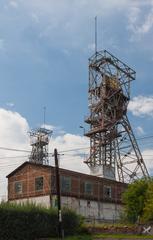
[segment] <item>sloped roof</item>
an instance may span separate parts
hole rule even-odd
[[[100,179],[106,181],[112,182],[112,183],[116,182],[118,184],[128,185],[126,183],[118,182],[117,180],[113,180],[100,177],[95,176],[88,174],[83,173],[70,170],[66,169],[59,168],[59,170],[61,174],[66,172],[68,175],[68,172],[71,176],[74,175],[78,177],[85,177],[91,179],[95,181],[98,181]],[[30,165],[36,167],[46,168],[51,170],[52,168],[54,171],[55,167],[47,165],[37,164],[32,162],[26,161],[5,177],[8,178],[14,175],[19,171],[25,167],[25,166]]]
[[[25,162],[18,167],[5,177],[8,178],[14,175],[15,174],[20,170],[26,166],[26,165],[39,166],[46,168],[51,168],[53,167],[46,165],[38,164],[31,162],[27,161]]]

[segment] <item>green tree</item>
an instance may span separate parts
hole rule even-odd
[[[140,218],[142,218],[144,212],[144,208],[147,196],[147,193],[150,180],[141,179],[136,181],[131,184],[129,184],[127,190],[124,192],[123,197],[123,202],[125,205],[125,216],[128,221],[132,223],[135,223]]]
[[[143,218],[142,218],[145,222],[152,221],[153,221],[153,180],[150,180],[147,190],[146,195],[146,199],[144,208],[143,213]]]

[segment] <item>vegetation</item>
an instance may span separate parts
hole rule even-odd
[[[72,236],[64,238],[64,240],[92,240],[93,238],[93,236],[89,235],[75,235],[77,236]],[[56,238],[57,239],[53,238],[50,238],[50,240],[59,240]]]
[[[58,224],[57,209],[48,209],[32,204],[22,204],[0,203],[0,239],[7,240],[25,240],[29,239],[32,240],[42,238],[53,237],[57,237],[58,233]],[[148,180],[142,179],[136,181],[128,186],[127,191],[123,195],[123,201],[125,205],[125,214],[124,218],[131,224],[125,224],[129,229],[133,227],[132,223],[136,223],[139,219],[142,223],[143,222],[153,221],[153,179]],[[92,229],[90,225],[83,226],[83,222],[81,217],[74,212],[67,209],[63,209],[62,213],[63,219],[63,226],[65,235],[67,240],[87,240],[104,238],[109,237],[113,239],[118,238],[123,238],[126,236],[123,234],[112,234],[102,230],[103,234],[93,235],[88,234],[88,229]],[[101,228],[107,230],[106,226],[102,224],[94,224],[93,228],[97,229]],[[140,236],[136,235],[128,235],[128,238],[134,239],[141,238]],[[122,224],[117,224],[118,233],[120,233],[119,229],[122,228]],[[115,229],[115,226],[110,226],[111,230]]]
[[[107,239],[123,239],[121,240],[126,239],[152,239],[153,237],[153,236],[148,236],[150,235],[144,237],[143,235],[135,235],[119,234],[97,234],[99,235],[94,235],[92,239],[96,239],[96,240],[105,238],[103,239],[105,239],[109,238]]]
[[[100,239],[98,240],[105,239],[113,239],[111,240],[116,239],[116,240],[119,239],[132,239],[130,240],[134,239],[153,239],[153,236],[145,236],[145,237],[141,235],[136,235],[114,234],[97,234],[95,235],[80,235],[68,237],[63,239],[66,240],[96,240]],[[59,240],[56,238],[57,239],[53,238],[50,238],[50,240]]]
[[[139,180],[138,180],[133,183],[129,185],[127,190],[123,195],[123,202],[125,205],[125,214],[124,219],[131,223],[135,223],[141,221],[148,221],[153,220],[153,181],[152,179],[148,180],[143,179]]]
[[[8,203],[0,203],[0,239],[7,240],[25,240],[29,239],[31,240],[39,238],[52,237],[57,236],[57,230],[58,224],[57,211],[54,209],[48,209],[32,204],[17,205]],[[63,227],[66,235],[72,235],[77,234],[80,232],[82,221],[81,217],[72,211],[64,208],[63,213]]]
[[[145,205],[143,211],[143,219],[145,222],[152,221],[153,221],[153,179],[148,186],[146,194],[146,198]]]

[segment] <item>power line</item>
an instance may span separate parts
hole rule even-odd
[[[30,153],[31,151],[32,150],[19,149],[13,148],[9,148],[0,146],[1,151],[2,150],[13,151],[22,152],[26,152]],[[81,150],[90,149],[90,147],[80,147],[81,148],[66,149],[68,150],[59,151],[59,153],[64,153],[73,151],[77,151]],[[137,138],[135,139],[139,141],[151,138],[153,138],[153,135],[149,135],[151,136],[146,136],[139,138]],[[53,155],[53,153],[49,153],[49,155]],[[4,157],[7,158],[13,158],[13,157]],[[15,158],[17,157],[14,157],[14,159]]]
[[[19,152],[32,152],[29,150],[24,150],[12,148],[0,147],[1,150],[16,151]]]
[[[141,140],[151,138],[153,138],[153,135],[148,135],[150,136],[145,136],[140,138],[136,138],[136,140]]]
[[[28,158],[30,156],[26,155],[28,156],[10,156],[6,157],[8,156],[2,157],[0,157],[0,159],[10,159],[23,158]]]
[[[63,151],[59,151],[59,153],[71,152],[72,151],[77,151],[85,149],[90,149],[90,147],[81,147],[83,148],[78,148],[65,150]]]
[[[4,165],[0,165],[1,168],[4,168],[12,166],[16,166],[20,164],[23,164],[25,162],[20,162],[22,163],[10,164]]]

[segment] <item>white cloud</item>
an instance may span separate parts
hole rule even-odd
[[[5,40],[1,38],[0,41],[0,50],[4,50],[5,48],[4,44],[5,46]]]
[[[89,51],[94,52],[95,50],[95,43],[92,43],[88,44],[87,49],[88,47]]]
[[[20,114],[16,112],[10,111],[0,108],[0,147],[23,150],[27,150],[30,152],[20,152],[5,150],[0,149],[0,165],[1,169],[0,182],[0,199],[7,195],[7,184],[6,175],[7,175],[25,161],[27,161],[31,150],[29,137],[28,134],[29,130],[29,126],[27,120],[20,115]],[[82,172],[89,172],[88,167],[83,163],[84,157],[89,151],[89,143],[87,138],[72,134],[62,132],[63,135],[59,136],[52,135],[49,146],[49,152],[52,153],[54,152],[54,148],[57,148],[59,153],[64,151],[60,158],[60,167]],[[47,128],[55,130],[56,134],[62,131],[58,126],[57,128],[51,125],[45,125]],[[51,164],[54,165],[54,160],[52,156],[51,160]],[[73,151],[64,152],[65,151],[73,149]]]
[[[153,1],[151,0],[149,1],[134,1],[129,5],[128,12],[128,27],[127,25],[128,30],[130,30],[132,35],[130,40],[133,41],[139,41],[144,35],[149,33],[153,27]],[[148,7],[148,11],[147,9]]]
[[[67,49],[62,49],[62,51],[64,54],[65,55],[69,57],[70,55],[71,57],[71,52]]]
[[[139,135],[145,134],[144,133],[144,131],[142,127],[140,126],[139,125],[136,129],[136,130],[138,134]]]
[[[10,6],[14,8],[18,8],[18,2],[14,0],[11,0],[9,3]]]
[[[148,96],[150,97],[140,96],[142,95],[135,97],[130,101],[128,108],[128,110],[132,112],[134,114],[132,115],[139,116],[149,116],[153,117],[153,96]]]
[[[78,135],[75,135],[67,133],[62,136],[58,136],[54,138],[51,138],[50,145],[50,151],[53,152],[55,147],[56,148],[57,148],[60,154],[60,152],[65,155],[61,155],[60,160],[60,166],[63,168],[67,168],[76,171],[89,173],[89,169],[88,168],[83,162],[87,156],[89,152],[89,141],[86,137],[82,137]],[[67,151],[70,150],[72,151]]]
[[[138,6],[134,6],[130,8],[129,11],[128,19],[129,21],[129,25],[128,26],[130,30],[135,31],[136,29],[136,24],[139,17],[140,13],[141,12],[139,7]]]
[[[106,23],[108,18],[113,20],[114,14],[118,16],[124,12],[128,15],[128,28],[133,38],[137,39],[140,37],[134,37],[146,33],[152,28],[153,21],[151,8],[152,9],[151,1],[122,0],[96,0],[98,1],[90,0],[72,0],[74,1],[66,0],[61,1],[47,0],[44,1],[40,0],[29,0],[25,1],[21,0],[9,0],[9,6],[16,7],[20,6],[20,13],[13,17],[12,25],[16,38],[14,39],[21,41],[21,36],[31,30],[35,33],[35,38],[39,41],[43,41],[43,46],[53,46],[63,50],[66,55],[70,56],[70,49],[92,50],[94,45],[90,42],[94,42],[94,18],[97,14],[99,21],[99,31],[103,27],[103,23]],[[106,33],[102,33],[105,47],[116,49],[120,48],[119,47],[118,33],[116,39],[114,35],[111,40],[109,34],[106,38],[108,29],[106,27]],[[150,12],[143,17],[144,13],[143,6],[148,4],[150,7]],[[5,16],[12,16],[11,8],[9,8],[9,12],[5,13]],[[17,31],[15,34],[16,24],[18,25]],[[19,50],[19,43],[16,41],[17,47]],[[101,32],[99,35],[99,41],[101,38]],[[5,21],[7,22],[7,17],[5,17]],[[31,34],[25,36],[31,37]],[[145,1],[145,4],[141,3]],[[23,50],[23,44],[22,47],[22,52]]]
[[[117,11],[121,11],[127,8],[129,4],[129,0],[99,0],[95,1],[91,0],[72,0],[74,1],[66,0],[61,1],[47,0],[44,1],[40,0],[25,0],[27,1],[19,0],[9,0],[9,6],[16,8],[20,5],[20,13],[15,16],[13,14],[13,21],[16,17],[17,20],[18,30],[17,34],[23,34],[24,30],[31,27],[36,34],[37,38],[43,39],[44,44],[48,39],[50,45],[52,44],[61,45],[61,49],[79,48],[84,49],[86,45],[87,47],[89,34],[94,32],[94,26],[92,28],[92,22],[94,24],[94,17],[97,15],[99,18],[109,16],[113,13]],[[11,10],[9,7],[10,15],[12,16]],[[17,26],[14,24],[15,28]],[[91,41],[92,36],[90,36]],[[9,12],[6,13],[9,15]],[[15,23],[15,21],[12,22]]]
[[[144,23],[142,25],[140,29],[139,28],[139,33],[143,33],[141,34],[147,33],[152,29],[153,25],[153,7],[150,12],[146,18]]]
[[[55,126],[48,124],[42,124],[41,127],[44,128],[49,129],[47,130],[52,130],[53,131],[52,135],[55,136],[60,135],[64,135],[66,132],[62,129],[63,128],[59,126]]]
[[[0,108],[0,147],[10,148],[17,149],[29,149],[29,141],[27,131],[28,133],[29,128],[28,124],[25,118],[22,117],[19,113],[5,110],[5,109]],[[19,165],[25,161],[28,157],[28,153],[17,152],[13,151],[5,150],[0,149],[0,165],[1,169],[0,180],[0,198],[7,193],[7,187],[6,175],[8,174]],[[26,158],[24,157],[27,156]]]
[[[27,142],[27,133],[29,129],[28,124],[25,118],[22,117],[19,113],[5,110],[5,109],[0,108],[0,146],[15,147],[17,146],[15,145],[19,145],[24,147]]]
[[[16,105],[12,102],[8,102],[5,104],[9,107],[14,107]]]
[[[53,131],[56,127],[52,125],[47,124],[43,124],[42,123],[41,128],[45,128],[49,130],[52,130]]]
[[[100,6],[101,8],[101,10],[106,9],[113,9],[117,7],[117,8],[121,9],[129,4],[129,0],[103,0],[103,2],[100,0],[96,1],[96,2],[92,0],[73,0],[73,2],[69,0],[58,1],[50,0],[46,0],[45,2],[41,0],[36,0],[38,1],[32,0],[28,0],[25,2],[26,1],[22,1],[22,3],[24,6],[28,6],[30,8],[36,9],[40,9],[43,11],[49,12],[50,11],[54,11],[56,8],[57,12],[59,10],[61,11],[63,7],[63,15],[66,9],[70,7],[71,7],[72,12],[74,9],[73,7],[79,8],[80,10],[87,7],[88,6],[90,10],[96,7],[97,11]],[[51,8],[53,9],[49,9],[49,7]],[[18,1],[19,3],[19,0]]]
[[[153,150],[151,149],[146,149],[142,151],[142,155],[145,162],[146,166],[148,170],[152,177],[153,175]]]
[[[38,14],[32,13],[31,16],[34,23],[38,24],[40,21],[38,16],[36,15]]]

